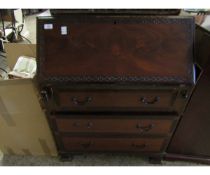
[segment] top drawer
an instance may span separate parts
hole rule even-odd
[[[185,105],[184,104],[186,99],[181,96],[179,92],[181,92],[176,87],[172,89],[149,89],[127,90],[123,89],[117,90],[104,90],[100,89],[92,90],[83,89],[79,90],[67,89],[52,89],[53,93],[51,97],[51,103],[46,103],[51,105],[51,109],[59,111],[101,111],[141,111],[160,111],[179,112],[181,107]]]
[[[194,20],[190,17],[151,17],[108,15],[77,15],[75,14],[60,18],[58,17],[38,17],[37,37],[38,57],[38,75],[39,81],[58,82],[129,82],[185,83],[193,84],[193,54],[194,32]]]

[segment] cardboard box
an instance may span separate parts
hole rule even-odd
[[[57,154],[55,144],[44,113],[40,106],[38,92],[33,83],[33,79],[15,79],[13,80],[1,80],[0,83],[0,150],[5,154],[28,155],[49,155],[56,156]],[[4,45],[7,54],[8,64],[11,69],[13,68],[19,56],[25,55],[26,56],[36,57],[36,45],[32,44],[24,44],[8,43]]]

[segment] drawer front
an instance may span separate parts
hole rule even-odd
[[[130,134],[149,134],[162,135],[166,135],[170,133],[174,123],[174,119],[134,119],[130,116],[131,119],[117,118],[115,115],[115,119],[106,119],[106,115],[105,118],[95,119],[97,118],[91,118],[91,116],[85,116],[85,118],[80,119],[82,118],[77,119],[77,118],[70,119],[66,118],[56,117],[56,122],[57,128],[59,132],[88,133],[117,133],[121,134],[125,133]]]
[[[166,90],[96,90],[76,91],[70,90],[62,91],[57,91],[55,94],[55,107],[68,110],[87,110],[85,111],[92,110],[104,110],[117,111],[121,110],[144,111],[152,110],[157,111],[174,110],[174,104],[176,99],[177,93],[176,89]]]
[[[64,147],[65,150],[70,151],[122,151],[151,152],[159,152],[161,151],[164,144],[164,139],[162,138],[155,139],[143,138],[95,138],[91,137],[87,138],[88,137],[83,138],[75,137],[63,137],[62,140]]]

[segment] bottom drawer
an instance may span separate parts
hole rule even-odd
[[[147,134],[152,135],[150,134],[161,135],[167,135],[171,132],[173,124],[174,124],[174,118],[171,117],[173,116],[168,116],[168,119],[157,119],[157,117],[152,119],[144,118],[138,119],[140,118],[132,118],[132,116],[130,116],[126,119],[121,118],[117,116],[113,116],[113,118],[107,118],[110,116],[105,116],[105,118],[93,118],[87,115],[82,118],[77,117],[73,118],[62,118],[62,116],[57,116],[55,119],[56,125],[59,132],[82,133],[80,132],[91,133],[112,133],[125,134],[123,133],[132,134],[139,134],[143,135]]]
[[[163,138],[112,138],[103,138],[83,137],[63,137],[62,140],[64,147],[66,151],[126,151],[147,152],[159,152],[161,151],[164,144],[165,139]]]

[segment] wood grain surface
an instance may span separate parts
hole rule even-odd
[[[83,22],[76,22],[68,19],[61,21],[57,19],[42,21],[39,26],[39,29],[41,36],[37,39],[40,40],[41,53],[39,58],[42,63],[41,69],[44,76],[48,77],[53,76],[91,76],[104,76],[110,77],[115,76],[152,77],[161,79],[168,78],[169,82],[175,79],[180,79],[188,82],[192,82],[193,43],[193,33],[194,29],[192,23],[192,18],[186,19],[179,18],[175,19],[166,18],[165,20],[157,18],[154,21],[149,18],[141,19],[134,17],[119,19],[116,17],[108,17],[101,18],[101,22],[94,22],[87,17],[84,18]],[[43,30],[44,23],[53,23],[53,29],[49,30]],[[61,26],[67,26],[68,35],[61,35]],[[108,21],[103,22],[104,18],[108,18]],[[148,20],[148,22],[143,22]]]

